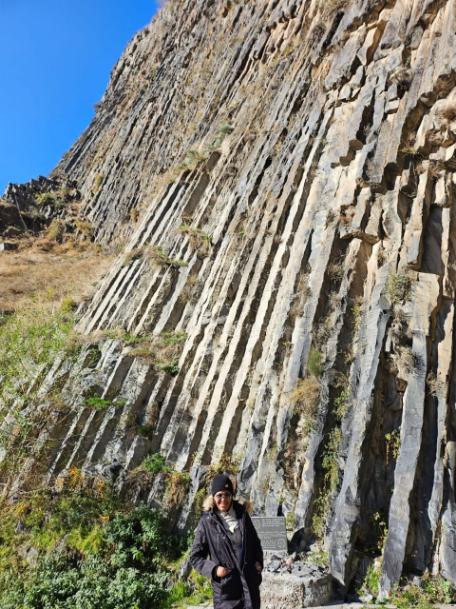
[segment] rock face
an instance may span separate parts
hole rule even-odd
[[[329,554],[331,574],[347,588],[376,556],[383,555],[381,587],[386,594],[404,573],[439,572],[456,583],[456,428],[453,324],[456,280],[455,194],[456,182],[456,4],[450,0],[312,0],[306,1],[169,0],[151,26],[136,36],[115,68],[94,120],[55,171],[78,183],[84,210],[100,243],[125,240],[126,248],[81,315],[79,330],[90,338],[76,361],[61,358],[41,381],[39,392],[44,410],[48,393],[57,387],[70,407],[67,417],[49,417],[21,470],[5,482],[11,491],[38,474],[51,482],[73,467],[113,478],[120,489],[163,504],[172,498],[165,475],[157,475],[152,485],[132,484],[131,473],[149,453],[161,453],[177,472],[189,472],[191,479],[173,506],[179,527],[187,523],[207,474],[218,462],[237,467],[239,495],[253,499],[257,513],[284,514],[293,529],[292,547],[301,551],[317,540]],[[103,410],[86,407],[88,395],[98,395],[109,407]]]
[[[25,184],[9,184],[2,199],[0,199],[0,235],[7,237],[19,237],[25,234],[36,234],[42,231],[51,224],[52,220],[68,216],[68,208],[79,201],[80,195],[74,182],[65,178],[57,177],[50,179],[42,177]]]

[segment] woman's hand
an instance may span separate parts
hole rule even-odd
[[[231,573],[231,569],[228,569],[222,566],[218,566],[216,570],[216,576],[219,577],[225,577]]]
[[[263,568],[260,562],[256,561],[258,562],[255,562],[255,566],[256,570],[260,573],[262,572],[262,568]]]

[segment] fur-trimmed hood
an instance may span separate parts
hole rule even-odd
[[[209,512],[215,508],[215,504],[214,499],[212,495],[208,495],[204,500],[202,506],[202,510],[205,512]],[[253,509],[253,504],[249,501],[239,501],[234,498],[234,501],[243,506],[248,513],[251,513]]]

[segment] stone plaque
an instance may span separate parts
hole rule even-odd
[[[283,517],[252,517],[252,521],[258,534],[264,551],[287,552],[288,547],[286,531],[285,518]]]

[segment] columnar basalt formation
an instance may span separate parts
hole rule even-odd
[[[11,490],[39,475],[53,482],[72,467],[112,476],[121,491],[129,485],[129,474],[151,453],[161,453],[174,468],[192,476],[178,510],[179,526],[185,526],[209,468],[224,460],[237,465],[240,495],[251,498],[258,513],[285,514],[293,529],[292,546],[303,550],[317,539],[329,553],[331,574],[347,587],[375,556],[383,555],[381,587],[386,594],[404,573],[439,572],[456,583],[456,428],[453,324],[456,277],[456,5],[450,0],[211,1],[169,0],[151,26],[136,36],[113,71],[111,82],[92,123],[55,171],[76,182],[99,243],[125,240],[126,247],[81,315],[78,330],[88,338],[76,362],[63,358],[38,376],[42,412],[48,424],[36,434],[33,452],[13,479],[3,478]],[[46,396],[57,388],[70,408],[64,417],[49,410]],[[157,476],[151,488],[143,489],[150,501],[163,501],[163,477]],[[111,406],[99,410],[87,407],[87,395],[97,395]]]

